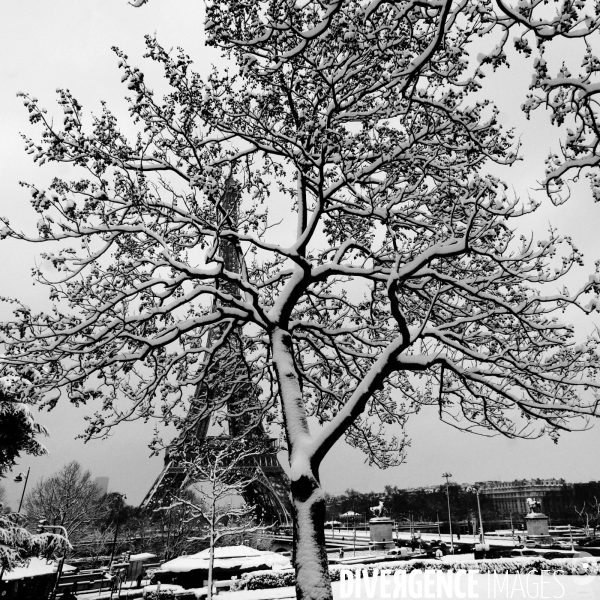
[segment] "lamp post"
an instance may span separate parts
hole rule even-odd
[[[20,513],[27,485],[29,475],[30,471],[30,467],[28,467],[26,475],[21,472],[16,476],[15,475],[14,480],[15,482],[19,482],[23,481],[23,477],[25,477],[25,481],[22,492],[20,500],[19,507],[17,512]]]
[[[512,518],[512,510],[510,513],[511,533],[513,542],[515,537],[514,532],[514,526]]]
[[[112,572],[112,564],[114,557],[117,539],[118,535],[118,531],[120,518],[120,513],[124,499],[127,499],[125,494],[116,493],[117,496],[119,496],[119,504],[117,510],[116,524],[110,560],[109,563],[109,567]],[[167,545],[168,543],[168,537],[167,539]],[[169,532],[170,535],[170,529]]]
[[[574,545],[572,533],[571,525],[569,522],[569,532],[571,548],[571,551],[574,551]]]
[[[468,488],[468,492],[469,491],[476,494],[480,526],[481,536],[481,541],[485,549],[485,537],[482,518],[480,504],[480,500],[479,496],[480,492],[480,488],[476,486],[472,486]]]
[[[332,501],[331,505],[332,509],[331,519],[332,531],[332,539],[336,538],[335,537],[335,509],[336,503]]]
[[[356,522],[355,503],[355,499],[353,499],[352,509],[353,515],[353,556],[356,556]]]
[[[452,530],[451,513],[450,503],[449,488],[449,479],[452,475],[447,472],[442,475],[446,480],[446,484],[447,500],[448,507],[449,525],[450,537],[451,553],[454,554],[453,534]]]

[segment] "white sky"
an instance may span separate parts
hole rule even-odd
[[[118,0],[28,0],[28,2],[3,2],[0,25],[0,214],[25,227],[34,227],[38,219],[29,204],[29,194],[17,184],[21,180],[42,185],[57,171],[56,165],[38,168],[24,152],[20,132],[30,133],[27,114],[15,92],[26,91],[40,99],[40,105],[54,111],[57,87],[69,88],[87,111],[100,112],[100,100],[106,100],[113,112],[126,119],[125,88],[120,82],[121,74],[110,46],[118,46],[147,73],[146,82],[161,80],[146,60],[142,61],[144,33],[156,33],[164,47],[181,46],[194,58],[197,70],[205,71],[216,56],[203,48],[203,20],[199,0],[154,0],[137,10]],[[409,422],[408,433],[412,440],[407,464],[384,472],[364,465],[362,455],[340,443],[325,461],[321,471],[323,486],[333,493],[347,489],[381,490],[385,484],[403,487],[442,483],[441,474],[449,470],[457,481],[543,477],[563,477],[569,481],[600,479],[597,456],[600,443],[600,426],[588,432],[563,436],[557,447],[548,439],[530,442],[483,438],[461,433],[439,423],[434,409],[422,412]],[[64,404],[51,413],[39,415],[52,434],[46,441],[51,456],[40,458],[24,457],[15,472],[31,467],[30,486],[38,477],[51,475],[69,460],[77,459],[96,476],[109,476],[109,489],[126,493],[130,503],[139,503],[163,465],[160,458],[149,459],[147,444],[152,434],[151,427],[140,423],[122,426],[109,440],[85,444],[73,438],[83,430],[83,411]],[[530,76],[523,66],[484,81],[492,86],[492,98],[500,104],[502,122],[522,131],[526,161],[499,174],[522,193],[543,174],[543,161],[549,148],[556,140],[542,114],[526,126],[518,108]],[[549,204],[525,225],[538,231],[543,238],[549,221],[558,226],[563,234],[571,235],[587,257],[586,274],[599,254],[594,224],[600,223],[600,207],[592,202],[585,186],[579,186],[573,199],[558,209]],[[3,240],[0,245],[0,296],[18,296],[31,305],[44,300],[46,290],[32,286],[29,275],[36,253],[43,249]],[[15,509],[22,487],[9,477],[2,482]],[[579,321],[587,331],[593,325]],[[6,316],[6,310],[0,307],[0,316]],[[61,176],[69,172],[61,167]]]

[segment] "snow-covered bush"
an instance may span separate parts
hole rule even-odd
[[[264,589],[268,589],[291,586],[295,585],[295,575],[293,570],[287,570],[275,571],[267,570],[265,571],[259,571],[243,574],[240,579],[234,581],[231,587],[231,591]]]
[[[331,566],[329,570],[331,581],[340,581],[340,571],[350,571],[357,577],[371,577],[374,571],[385,569],[392,574],[397,571],[421,571],[430,570],[446,572],[469,571],[477,571],[483,573],[530,574],[539,574],[543,572],[567,575],[600,575],[600,566],[597,558],[592,557],[579,559],[570,558],[547,560],[541,557],[534,558],[514,558],[483,560],[479,561],[471,560],[449,563],[445,563],[434,559],[399,561],[372,564],[338,565]],[[270,571],[258,571],[245,574],[231,586],[231,591],[265,589],[292,586],[296,584],[293,571],[274,572]]]
[[[29,558],[42,555],[47,556],[60,556],[71,547],[69,543],[63,536],[50,533],[32,534],[24,527],[24,517],[18,513],[0,515],[0,570],[9,572],[16,567],[24,565]]]

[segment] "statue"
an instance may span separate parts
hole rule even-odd
[[[529,508],[529,514],[541,513],[541,505],[540,501],[536,498],[527,498],[526,502]]]
[[[379,518],[383,516],[384,510],[384,505],[383,507],[384,501],[380,500],[378,506],[370,507],[370,512],[374,515]]]

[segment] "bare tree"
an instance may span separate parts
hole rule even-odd
[[[100,490],[91,478],[91,473],[83,468],[77,461],[72,461],[66,465],[56,474],[48,478],[40,479],[26,497],[24,507],[29,519],[35,520],[46,519],[50,525],[59,525],[65,527],[70,540],[75,541],[94,526],[97,521],[105,516],[109,508],[102,500],[102,495]]]
[[[573,328],[561,318],[567,307],[590,313],[597,307],[600,277],[597,270],[573,293],[556,285],[583,258],[572,242],[553,229],[538,244],[515,233],[519,217],[536,210],[537,204],[508,197],[505,184],[482,170],[487,163],[510,165],[520,157],[512,133],[502,131],[490,102],[474,100],[487,69],[506,63],[505,46],[511,32],[517,48],[528,55],[531,41],[540,41],[538,53],[555,37],[587,39],[596,32],[599,20],[579,3],[563,3],[549,17],[547,3],[522,3],[514,10],[502,2],[409,1],[360,3],[348,0],[325,5],[315,2],[210,3],[207,10],[209,42],[227,52],[239,73],[214,72],[204,82],[184,54],[174,56],[148,37],[148,56],[163,66],[172,92],[158,101],[138,70],[118,51],[138,136],[131,143],[119,129],[115,116],[105,109],[87,133],[81,106],[66,89],[58,93],[65,124],[59,128],[32,96],[23,95],[31,120],[43,128],[42,142],[25,141],[36,162],[67,162],[86,170],[81,181],[54,180],[47,191],[26,183],[39,216],[37,235],[16,231],[6,222],[1,235],[36,242],[51,240],[56,245],[43,256],[57,272],[37,271],[38,279],[49,286],[56,311],[37,315],[18,302],[14,319],[3,324],[6,363],[16,370],[34,367],[30,393],[52,406],[63,393],[75,403],[100,400],[102,407],[90,421],[88,437],[103,436],[122,420],[157,417],[180,426],[193,389],[202,385],[214,359],[238,335],[250,380],[261,389],[262,411],[281,422],[287,436],[295,527],[295,563],[299,598],[331,598],[323,531],[325,507],[318,466],[341,437],[384,468],[403,459],[404,437],[389,438],[385,425],[403,425],[409,413],[429,404],[452,426],[481,433],[529,437],[587,427],[589,418],[598,415],[597,334],[576,345]],[[538,56],[534,88],[547,98],[562,85],[578,86],[565,75],[549,84]],[[552,164],[544,187],[552,194],[568,169]],[[226,244],[236,252],[240,271],[226,268],[219,250]],[[235,220],[226,198],[239,197],[239,218]],[[593,120],[584,114],[582,131],[593,137]],[[475,57],[483,38],[491,40],[494,48]],[[594,65],[584,93],[593,96]],[[567,152],[592,152],[576,144]]]
[[[209,546],[208,599],[212,598],[214,550],[221,539],[229,539],[256,532],[261,528],[261,524],[256,522],[256,507],[245,503],[239,504],[245,490],[257,481],[255,459],[265,450],[261,440],[242,438],[218,437],[208,439],[203,443],[186,448],[185,455],[181,462],[189,481],[193,483],[194,496],[179,495],[174,506],[183,506],[189,510],[187,519],[205,522],[207,529],[206,534],[192,539],[207,541]]]
[[[594,499],[584,500],[579,510],[575,504],[573,508],[583,525],[586,536],[590,536],[590,523],[593,527],[593,535],[596,536],[596,531],[600,517],[600,503],[594,495]]]

